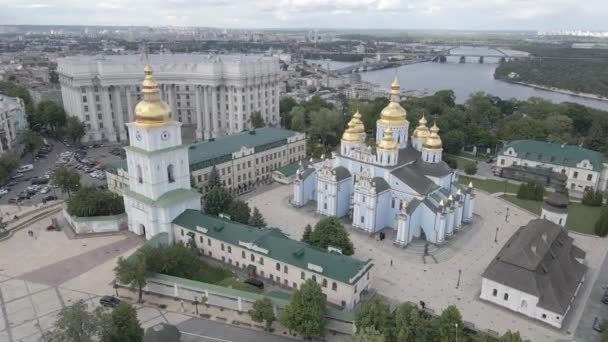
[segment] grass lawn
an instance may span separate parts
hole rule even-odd
[[[505,192],[505,183],[506,185],[506,192],[511,193],[517,193],[519,186],[514,184],[509,183],[505,181],[499,181],[490,179],[488,180],[481,180],[468,177],[462,175],[459,179],[459,184],[468,185],[471,181],[474,187],[490,193]]]
[[[474,161],[469,160],[463,157],[452,155],[447,155],[447,157],[454,160],[457,164],[457,169],[462,170],[464,170],[465,166],[470,163],[473,163]]]
[[[196,278],[201,281],[207,282],[209,283],[216,284],[227,278],[231,278],[233,275],[229,270],[222,268],[213,266],[203,262],[203,265],[200,270]]]
[[[255,293],[261,293],[264,291],[263,290],[248,284],[241,282],[237,279],[230,277],[231,278],[226,278],[215,284],[217,285],[231,288],[244,291]]]
[[[603,208],[601,207],[594,207],[588,206],[578,203],[571,202],[569,206],[568,218],[566,223],[566,227],[571,230],[587,234],[594,234],[594,230],[595,222],[599,217]],[[538,215],[541,213],[542,201],[523,200],[511,195],[501,196],[501,197],[517,206],[524,208]]]

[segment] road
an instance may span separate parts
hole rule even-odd
[[[601,339],[601,334],[593,330],[592,327],[595,317],[601,319],[608,319],[608,305],[600,302],[606,288],[608,288],[608,257],[606,257],[603,262],[597,278],[593,286],[578,326],[575,332],[575,336],[582,338],[582,340],[589,342],[600,341]]]
[[[208,320],[193,318],[178,325],[178,327],[182,334],[181,341],[186,342],[257,342],[261,341],[268,342],[291,342],[295,341],[294,339],[253,330],[241,328],[234,326]]]
[[[10,198],[16,197],[19,193],[27,188],[31,183],[31,178],[42,177],[47,170],[51,170],[55,168],[55,163],[61,153],[69,150],[73,151],[76,149],[67,147],[61,142],[48,137],[44,137],[48,142],[53,145],[53,150],[49,153],[47,157],[36,161],[32,160],[32,155],[28,154],[22,158],[19,165],[34,164],[34,170],[24,173],[24,177],[17,179],[17,184],[11,187],[9,193],[0,198],[0,204],[7,204]],[[109,154],[109,150],[116,146],[108,146],[87,150],[87,158],[97,160],[104,162],[111,160],[119,159],[119,157]],[[21,201],[22,205],[30,206],[40,203],[43,197],[50,195],[54,195],[61,199],[67,198],[67,194],[62,194],[59,189],[53,189],[50,193],[44,194],[37,193],[28,200]],[[86,186],[92,186],[105,185],[106,181],[98,180],[80,171],[81,177],[81,183]]]

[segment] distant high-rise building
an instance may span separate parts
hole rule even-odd
[[[84,141],[127,141],[126,123],[134,119],[133,107],[141,98],[142,69],[147,62],[155,68],[162,99],[169,103],[174,119],[186,125],[196,125],[196,139],[206,139],[240,132],[251,127],[250,116],[255,112],[259,112],[268,125],[279,124],[280,70],[278,59],[270,57],[233,55],[229,56],[189,55],[151,55],[147,57],[135,55],[100,57],[71,57],[59,59],[57,71],[59,75],[64,106],[68,114],[79,118],[87,127]]]

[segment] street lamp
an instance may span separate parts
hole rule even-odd
[[[458,271],[458,278],[456,288],[457,290],[459,287],[461,276],[461,272],[462,272],[460,268]]]
[[[506,209],[505,222],[508,222],[509,211],[509,207],[506,207]]]
[[[115,289],[116,297],[119,297],[118,291],[117,291],[119,287],[119,286],[116,281],[115,279],[114,281],[113,288]]]
[[[198,306],[199,303],[198,298],[196,295],[195,298],[194,302],[196,314],[199,315]]]
[[[454,323],[455,327],[455,342],[457,342],[458,332],[458,323]]]
[[[497,225],[496,230],[496,232],[494,242],[497,243],[498,243],[497,237],[498,235],[499,228]]]

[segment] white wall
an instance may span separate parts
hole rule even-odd
[[[67,221],[72,227],[74,231],[78,234],[96,233],[115,232],[127,227],[127,215],[102,216],[82,218],[70,216],[64,208],[63,214]]]

